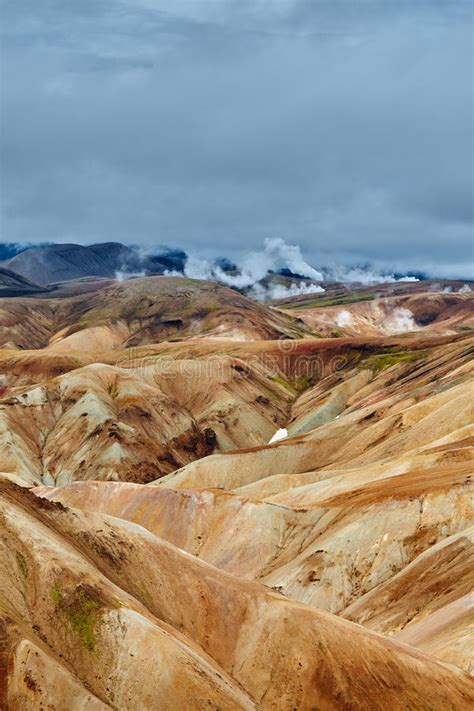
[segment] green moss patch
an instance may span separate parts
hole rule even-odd
[[[301,375],[303,376],[298,377],[295,383],[295,388],[298,393],[302,393],[303,392],[313,385],[313,381],[310,377],[306,375]]]
[[[17,551],[16,554],[16,558],[18,566],[19,569],[24,577],[27,577],[28,572],[28,568],[25,556],[19,551]]]
[[[366,301],[370,301],[376,298],[374,294],[368,293],[362,293],[358,294],[346,294],[342,295],[311,298],[309,301],[287,302],[279,304],[279,308],[295,310],[302,309],[321,308],[341,305]]]
[[[402,351],[390,350],[390,352],[370,356],[360,363],[359,369],[371,369],[373,372],[378,373],[394,365],[404,362],[416,361],[426,356],[425,351]]]
[[[105,602],[99,590],[87,584],[81,584],[73,590],[64,593],[60,581],[56,581],[51,590],[51,596],[57,609],[66,620],[79,639],[83,647],[90,652],[95,650],[97,629],[101,622],[101,612]]]
[[[289,392],[293,395],[297,394],[298,391],[289,383],[281,377],[279,375],[275,375],[271,377],[272,380],[282,386]]]

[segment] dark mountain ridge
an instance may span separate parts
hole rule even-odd
[[[174,250],[166,247],[158,254],[149,256],[140,254],[137,250],[117,242],[108,242],[86,246],[75,244],[55,244],[28,249],[3,262],[2,266],[23,277],[44,286],[49,284],[91,276],[106,277],[115,277],[117,272],[132,273],[137,272],[162,274],[166,270],[183,269],[187,255],[181,250]]]
[[[47,293],[48,290],[39,285],[8,269],[0,267],[0,297],[26,296],[41,293]]]

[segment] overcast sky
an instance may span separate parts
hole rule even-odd
[[[200,254],[236,256],[274,236],[299,245],[313,263],[370,261],[382,267],[424,269],[439,276],[468,276],[472,265],[473,195],[472,2],[459,0],[2,0],[2,241],[74,241],[83,243],[111,240],[148,245],[171,243]]]

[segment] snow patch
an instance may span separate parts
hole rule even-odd
[[[281,428],[276,431],[269,442],[269,444],[279,441],[288,437],[288,432],[286,428]]]

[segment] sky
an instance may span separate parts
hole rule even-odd
[[[421,270],[438,277],[473,276],[473,4],[464,0],[45,0],[2,0],[1,79],[1,241],[93,243],[114,240],[151,249],[158,244],[178,245],[195,255],[241,257],[271,237],[298,245],[312,265],[368,263],[393,270]]]

